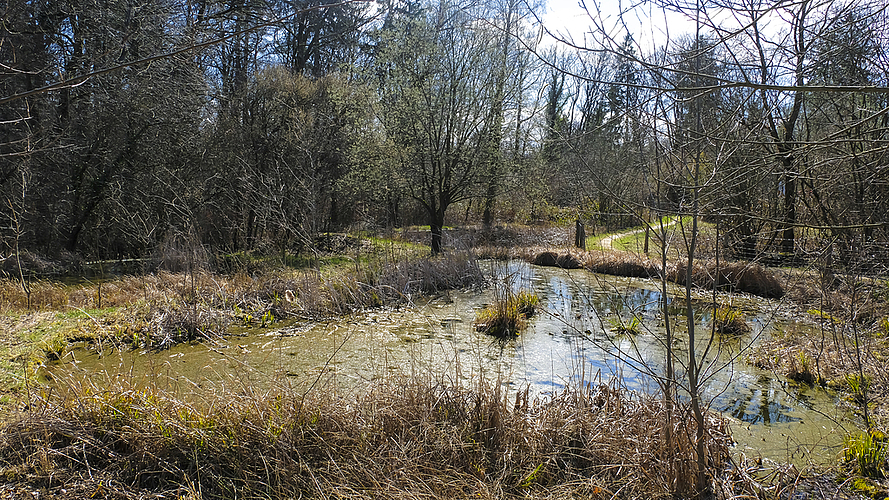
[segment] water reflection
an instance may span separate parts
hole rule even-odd
[[[801,419],[793,415],[794,409],[777,401],[778,397],[771,378],[761,375],[756,383],[748,383],[742,384],[746,391],[724,398],[729,401],[718,401],[717,409],[743,422],[755,424],[768,424],[782,422],[795,422]]]
[[[525,376],[524,380],[542,392],[561,387],[579,374],[617,380],[628,389],[645,392],[658,392],[658,380],[665,372],[666,344],[661,310],[663,295],[651,281],[597,276],[581,271],[547,270],[536,268],[521,270],[511,265],[505,272],[523,278],[522,286],[535,290],[547,310],[515,344]],[[733,299],[733,306],[743,310],[753,330],[746,336],[715,336],[708,346],[712,306],[704,299],[693,316],[698,337],[697,356],[704,358],[705,371],[703,396],[709,407],[735,419],[743,431],[735,434],[741,448],[782,460],[833,460],[841,444],[847,413],[838,406],[834,397],[819,389],[803,390],[742,362],[743,350],[768,336],[774,327],[775,306],[763,299]],[[673,347],[680,381],[685,377],[682,362],[688,358],[684,301],[667,298],[666,305],[675,336]],[[640,334],[620,335],[615,334],[614,321],[626,322],[630,318],[638,318]],[[681,298],[683,291],[674,289],[671,293]],[[811,326],[798,324],[794,328],[804,330]]]

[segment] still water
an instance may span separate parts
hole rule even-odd
[[[456,291],[400,309],[381,309],[318,323],[279,323],[274,328],[246,330],[215,344],[180,345],[160,353],[76,350],[54,368],[96,378],[116,375],[164,377],[169,382],[184,387],[209,383],[248,387],[285,381],[322,387],[352,387],[395,374],[469,383],[483,378],[517,391],[527,388],[540,398],[580,381],[615,383],[633,391],[655,393],[665,365],[665,323],[659,311],[662,296],[655,281],[597,275],[584,271],[537,267],[521,262],[489,262],[484,264],[494,284],[483,289]],[[841,453],[843,434],[856,426],[835,396],[824,390],[797,385],[744,363],[746,351],[779,328],[815,329],[786,317],[779,304],[754,297],[725,295],[717,300],[743,310],[753,331],[742,337],[710,337],[709,310],[703,302],[695,318],[698,341],[697,356],[705,359],[704,400],[712,408],[729,418],[738,453],[797,464],[834,462]],[[540,299],[539,311],[516,340],[501,341],[477,332],[473,324],[476,312],[507,290],[533,290]],[[687,326],[681,308],[671,315],[678,372],[688,357]],[[638,334],[615,334],[616,325],[629,324],[635,316],[639,320]],[[669,296],[682,297],[680,289],[669,289]],[[682,301],[667,300],[670,308]]]

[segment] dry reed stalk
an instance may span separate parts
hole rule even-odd
[[[692,271],[692,284],[697,287],[707,289],[715,288],[735,292],[744,292],[767,298],[781,298],[784,293],[784,288],[775,274],[754,263],[737,262],[731,263],[720,263],[718,268],[715,261],[709,260],[705,261],[697,260]],[[669,279],[681,285],[685,285],[687,277],[687,263],[679,260],[668,272]]]
[[[585,263],[585,267],[593,272],[612,275],[643,278],[653,278],[660,276],[660,267],[652,261],[638,256],[634,254],[622,252],[590,252]]]
[[[450,386],[426,376],[392,378],[351,396],[333,391],[300,392],[292,389],[227,391],[220,388],[208,393],[179,395],[167,393],[150,384],[142,388],[119,378],[109,387],[86,381],[72,382],[40,397],[28,413],[8,423],[0,434],[0,462],[8,484],[59,498],[75,498],[105,486],[117,498],[134,498],[176,491],[199,491],[204,499],[260,496],[270,498],[353,496],[360,498],[552,498],[563,495],[599,498],[669,498],[689,479],[670,480],[670,470],[689,475],[693,460],[691,444],[679,440],[672,449],[663,444],[663,405],[657,400],[623,394],[608,386],[568,388],[551,398],[528,400],[528,394],[507,397],[499,382],[480,382],[474,389]],[[729,437],[720,418],[708,419],[707,443],[713,477],[719,477],[727,466]],[[674,436],[690,436],[682,414],[677,414]]]
[[[30,297],[32,310],[48,310],[61,308],[68,305],[67,289],[64,285],[43,279],[30,282]],[[21,285],[17,280],[5,278],[0,280],[0,306],[3,312],[12,311],[23,311],[28,309],[28,298]]]
[[[521,248],[487,245],[473,247],[474,251],[478,259],[505,260],[523,258],[521,254]]]
[[[837,389],[850,391],[846,379],[846,375],[857,375],[858,368],[855,362],[858,358],[852,336],[845,324],[835,325],[826,324],[822,335],[800,335],[790,332],[765,340],[747,357],[747,361],[757,367],[779,373],[792,379],[826,384]],[[860,339],[862,370],[869,381],[868,391],[875,405],[874,411],[882,425],[889,425],[889,405],[885,404],[889,396],[889,374],[885,368],[889,353],[889,340],[871,332]]]
[[[292,317],[315,319],[376,307],[407,302],[413,297],[483,283],[484,277],[474,257],[469,252],[450,252],[436,259],[401,257],[388,253],[385,258],[402,258],[397,261],[372,261],[324,277],[318,272],[298,274],[271,273],[254,278],[241,273],[230,276],[215,275],[201,270],[185,273],[162,271],[138,277],[129,276],[96,284],[71,286],[41,281],[32,285],[32,308],[67,312],[80,310],[90,318],[89,322],[68,329],[78,338],[109,338],[116,344],[124,342],[135,346],[162,349],[179,342],[198,340],[215,341],[224,335],[232,322],[250,326],[268,326],[276,321]],[[1,303],[6,312],[23,310],[28,300],[16,281],[0,281]]]
[[[536,247],[530,247],[507,253],[512,258],[518,257],[534,265],[572,269],[583,268],[596,273],[627,277],[648,278],[658,278],[661,274],[661,266],[653,260],[630,252],[598,251],[585,252],[576,249],[564,250]],[[784,295],[784,287],[776,274],[754,263],[737,262],[723,263],[717,268],[715,260],[697,260],[692,275],[693,285],[700,288],[709,289],[717,288],[737,292],[745,292],[768,298],[778,298]],[[683,286],[686,280],[686,263],[680,260],[667,271],[667,279]],[[487,255],[497,255],[494,251],[487,249]]]

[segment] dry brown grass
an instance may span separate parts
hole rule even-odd
[[[29,283],[30,292],[31,308],[35,310],[50,309],[56,309],[68,305],[68,296],[64,289],[57,283],[45,280],[36,280]],[[0,311],[17,310],[26,310],[28,306],[28,296],[23,289],[19,281],[11,278],[0,279]]]
[[[636,254],[621,252],[607,252],[599,251],[589,253],[585,261],[585,267],[594,272],[605,274],[620,276],[644,278],[657,278],[660,274],[660,266],[650,259],[643,258]]]
[[[868,329],[830,317],[821,318],[821,329],[819,333],[802,335],[792,331],[784,331],[765,341],[748,356],[748,361],[758,367],[776,372],[794,380],[807,383],[822,383],[849,394],[848,402],[853,408],[857,406],[854,391],[847,381],[847,377],[857,378],[859,370],[858,360],[861,359],[861,368],[868,382],[868,397],[870,401],[872,414],[879,426],[885,428],[889,425],[889,373],[885,368],[889,359],[889,341],[884,334],[873,329]],[[861,353],[856,349],[855,332],[852,328],[858,328],[858,347]]]
[[[726,335],[741,335],[749,333],[751,329],[744,316],[743,312],[728,305],[723,304],[716,308],[711,319],[711,324],[716,332]]]
[[[106,282],[69,285],[57,282],[39,281],[31,283],[31,311],[27,310],[27,296],[15,280],[0,280],[0,313],[7,315],[31,314],[35,311],[55,311],[62,316],[82,310],[84,318],[71,328],[69,337],[99,339],[157,349],[192,340],[215,340],[225,335],[230,324],[250,326],[269,326],[278,320],[295,317],[314,319],[389,304],[403,303],[417,296],[481,283],[484,276],[470,253],[451,252],[440,257],[366,263],[325,275],[315,270],[290,272],[278,270],[254,277],[241,273],[229,276],[202,271],[187,273],[160,272],[139,276],[126,276]],[[57,320],[76,322],[71,318]]]
[[[587,252],[576,249],[563,249],[559,250],[536,247],[521,249],[485,248],[482,255],[487,258],[520,258],[530,263],[537,265],[570,269],[583,268],[593,272],[625,277],[654,278],[661,276],[661,266],[658,262],[635,253],[611,251],[593,251]],[[692,275],[692,282],[695,287],[706,289],[717,288],[724,291],[744,292],[768,298],[778,298],[784,294],[784,286],[776,273],[753,263],[739,262],[721,263],[717,264],[715,260],[698,260],[695,265]],[[667,267],[667,280],[683,285],[686,281],[686,263],[681,261]]]
[[[140,387],[118,380],[110,387],[83,381],[34,397],[30,411],[7,423],[0,433],[0,462],[8,491],[36,491],[44,498],[86,498],[100,491],[105,498],[145,498],[154,495],[200,498],[570,498],[667,498],[688,496],[695,457],[688,437],[693,434],[685,408],[675,410],[673,435],[678,439],[671,448],[664,444],[665,409],[659,400],[623,394],[609,386],[585,386],[566,390],[552,398],[530,400],[526,392],[508,398],[497,383],[480,382],[475,388],[457,387],[422,377],[393,378],[353,395],[325,389],[306,393],[291,389],[225,391],[175,396],[151,385]],[[712,416],[707,419],[706,445],[714,489],[724,492],[730,440],[723,420]]]
[[[781,298],[784,293],[784,287],[779,280],[776,274],[757,264],[745,262],[723,262],[717,267],[715,260],[701,261],[697,260],[692,272],[692,279],[694,286],[707,289],[717,288],[721,290],[733,292],[744,292],[767,298]],[[685,284],[687,277],[687,263],[679,260],[668,272],[669,279],[681,285]]]
[[[825,384],[848,394],[846,400],[853,408],[861,406],[846,377],[858,378],[860,358],[862,371],[869,382],[867,396],[871,405],[870,414],[881,428],[889,428],[889,373],[886,369],[889,358],[889,309],[887,284],[881,280],[845,275],[822,274],[815,270],[800,269],[796,270],[782,270],[782,282],[786,284],[787,295],[799,317],[818,322],[819,327],[814,334],[808,328],[804,333],[785,328],[762,343],[748,357],[748,362],[800,382]]]

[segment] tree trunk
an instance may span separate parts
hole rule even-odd
[[[398,203],[395,198],[390,195],[387,206],[388,210],[388,219],[389,227],[394,228],[399,227],[398,214]]]
[[[586,250],[586,237],[584,225],[578,218],[576,221],[575,243],[575,247],[580,248],[578,249]]]
[[[442,223],[430,223],[431,235],[431,252],[433,255],[437,255],[441,253],[442,249],[441,241],[442,239]]]
[[[437,255],[441,253],[442,249],[442,240],[444,221],[445,210],[447,205],[443,203],[440,203],[437,209],[431,210],[429,214],[430,218],[431,246],[430,246],[432,255]]]
[[[780,252],[786,256],[793,258],[795,247],[796,204],[796,174],[790,171],[785,174],[784,183],[784,224],[781,242]]]

